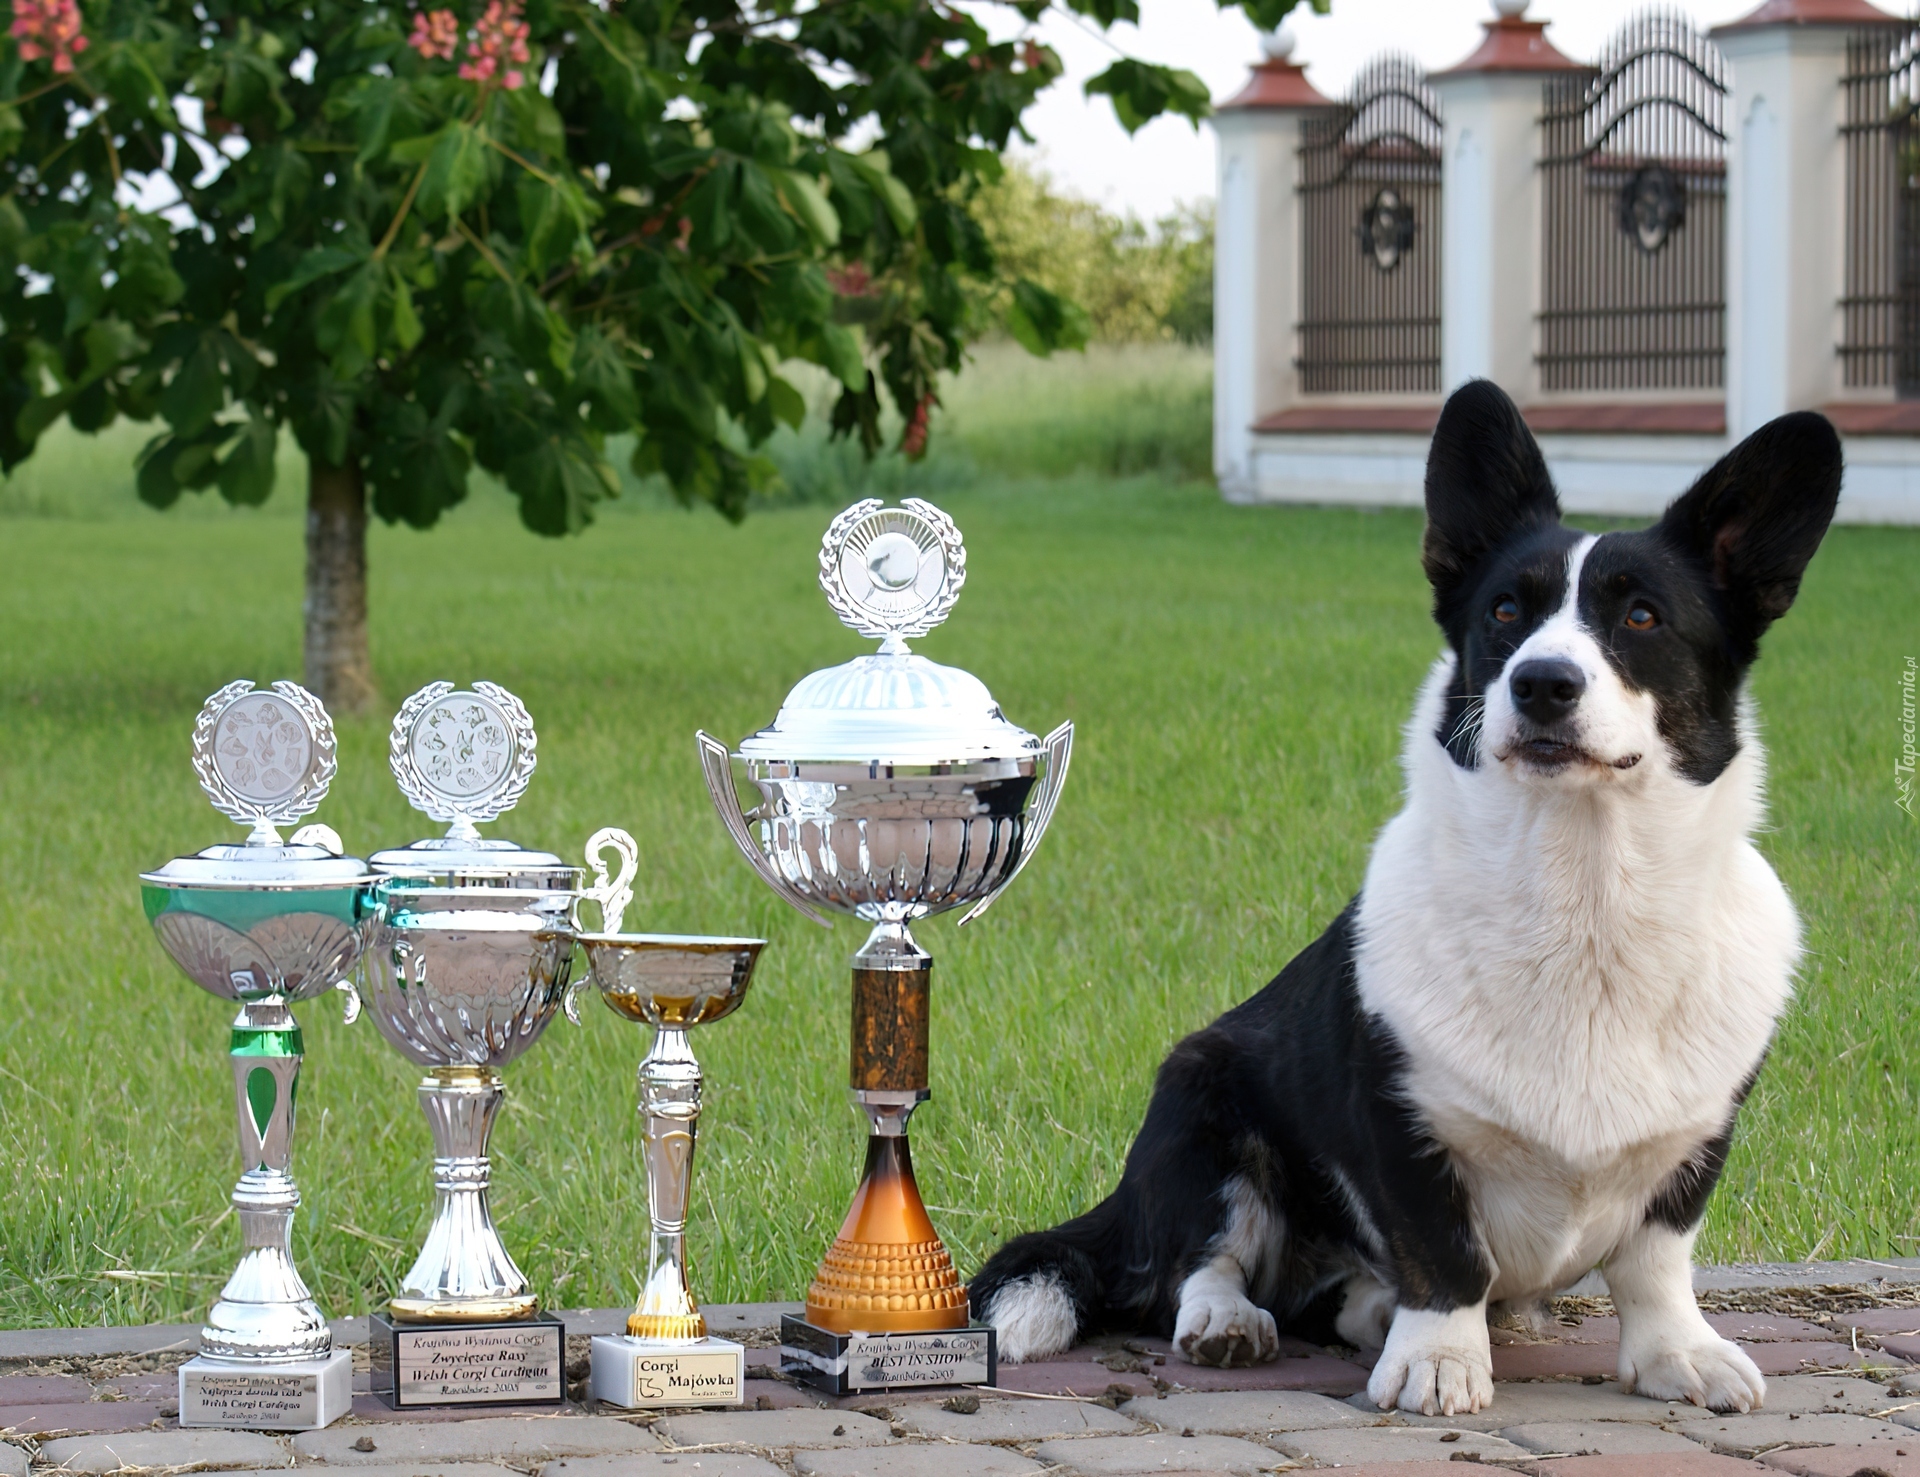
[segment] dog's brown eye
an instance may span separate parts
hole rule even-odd
[[[1649,608],[1641,604],[1637,604],[1629,610],[1624,622],[1630,630],[1641,631],[1650,630],[1658,624],[1658,616]]]
[[[1512,596],[1502,596],[1494,603],[1491,613],[1496,620],[1502,623],[1509,623],[1519,619],[1520,611],[1517,601]]]

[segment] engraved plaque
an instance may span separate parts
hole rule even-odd
[[[947,1385],[993,1385],[997,1383],[997,1338],[995,1329],[981,1326],[935,1332],[883,1334],[838,1334],[815,1327],[792,1315],[782,1316],[780,1351],[783,1371],[816,1388],[834,1394]]]
[[[744,1399],[745,1351],[741,1344],[710,1337],[691,1344],[605,1336],[592,1339],[592,1393],[597,1400],[627,1409],[742,1404]]]
[[[369,1318],[373,1393],[394,1408],[503,1404],[561,1403],[564,1399],[564,1326],[549,1316],[518,1323],[396,1324],[377,1314]]]
[[[250,1368],[239,1367],[198,1356],[179,1371],[179,1419],[182,1427],[270,1430],[309,1430],[324,1427],[347,1412],[351,1405],[351,1354],[345,1349],[335,1349],[326,1359]]]

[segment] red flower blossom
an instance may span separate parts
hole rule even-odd
[[[901,449],[909,459],[917,459],[925,453],[928,445],[930,408],[938,403],[935,395],[930,392],[922,397],[915,407],[902,436]]]
[[[33,61],[51,55],[53,72],[62,74],[74,71],[73,56],[86,50],[90,43],[82,31],[82,20],[75,0],[14,0],[14,17],[9,32],[19,43],[19,53],[23,60]]]
[[[413,28],[407,42],[425,59],[451,60],[459,38],[459,21],[451,9],[441,9],[430,12],[415,14]]]
[[[824,270],[830,285],[836,294],[843,297],[865,297],[872,293],[872,276],[864,262],[857,260],[841,268],[829,267]]]
[[[524,73],[517,68],[531,60],[527,42],[531,28],[521,19],[522,7],[520,0],[491,0],[467,49],[469,61],[460,65],[459,76],[464,79],[485,83],[501,72],[502,62],[509,64],[501,77],[506,90],[517,90],[524,82]]]

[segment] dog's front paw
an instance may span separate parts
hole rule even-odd
[[[1173,1341],[1175,1352],[1192,1364],[1224,1367],[1270,1361],[1278,1356],[1278,1329],[1273,1316],[1244,1297],[1218,1292],[1188,1294],[1180,1304]]]
[[[1651,1342],[1639,1346],[1623,1343],[1618,1370],[1623,1389],[1657,1400],[1684,1401],[1720,1412],[1746,1412],[1762,1407],[1766,1381],[1748,1355],[1735,1344],[1712,1334],[1703,1324],[1702,1335],[1685,1342]]]
[[[1367,1395],[1382,1409],[1395,1408],[1431,1416],[1472,1414],[1490,1405],[1493,1394],[1491,1359],[1483,1304],[1446,1313],[1400,1309],[1395,1315],[1385,1346],[1370,1376]]]

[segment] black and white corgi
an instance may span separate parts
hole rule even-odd
[[[1541,452],[1511,400],[1490,382],[1473,382],[1448,399],[1429,451],[1423,560],[1446,645],[1423,687],[1404,741],[1405,807],[1378,836],[1359,896],[1269,986],[1172,1049],[1116,1191],[1084,1216],[1007,1242],[971,1281],[972,1306],[1012,1361],[1048,1356],[1103,1326],[1171,1332],[1177,1354],[1197,1364],[1242,1364],[1274,1357],[1282,1328],[1380,1350],[1367,1390],[1377,1405],[1441,1415],[1478,1411],[1493,1398],[1488,1305],[1524,1313],[1598,1264],[1621,1318],[1619,1376],[1625,1389],[1729,1411],[1759,1407],[1766,1387],[1754,1363],[1701,1317],[1691,1287],[1691,1248],[1743,1102],[1790,994],[1801,942],[1792,902],[1749,838],[1763,818],[1764,762],[1744,684],[1763,632],[1790,607],[1837,504],[1842,450],[1829,422],[1808,412],[1778,418],[1741,443],[1645,530],[1590,536],[1565,526]]]

